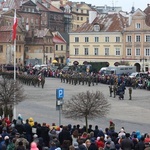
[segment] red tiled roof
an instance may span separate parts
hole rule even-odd
[[[63,44],[67,43],[59,36],[55,35],[53,38],[53,42],[56,43]]]
[[[83,23],[75,32],[90,32],[94,31],[94,26],[95,24],[99,24],[101,29],[100,28],[100,33],[101,31],[106,32],[113,32],[122,31],[124,27],[126,24],[127,18],[123,17],[122,15],[118,13],[119,14],[102,14],[95,18],[95,19],[91,24],[87,22]]]
[[[62,13],[63,11],[57,8],[51,4],[50,5],[49,11],[57,12]]]
[[[48,8],[47,8],[43,5],[41,3],[37,2],[37,7],[41,8],[39,9],[41,10],[48,11]]]
[[[3,42],[10,42],[12,38],[12,32],[8,31],[6,32],[0,31],[0,40],[1,44]]]
[[[50,7],[51,8],[47,8],[48,10],[54,12],[58,12],[62,13],[63,11],[57,8],[51,4],[52,3],[45,0],[42,0],[43,3],[49,3]]]

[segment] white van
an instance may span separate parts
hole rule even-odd
[[[130,78],[134,78],[135,76],[135,78],[144,77],[148,77],[148,73],[146,72],[135,72],[130,75],[129,76]]]

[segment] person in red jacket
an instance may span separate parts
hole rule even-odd
[[[97,137],[96,143],[99,150],[99,148],[104,148],[105,145],[104,141],[104,137]]]

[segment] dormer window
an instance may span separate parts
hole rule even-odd
[[[140,29],[141,28],[141,24],[140,23],[136,23],[136,29]]]
[[[96,32],[100,31],[100,26],[98,25],[94,25],[94,31],[98,31]]]

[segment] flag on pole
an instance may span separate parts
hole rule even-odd
[[[13,29],[13,33],[12,37],[13,41],[16,39],[16,35],[17,25],[17,19],[16,14],[16,10],[15,8],[14,16],[14,20]]]

